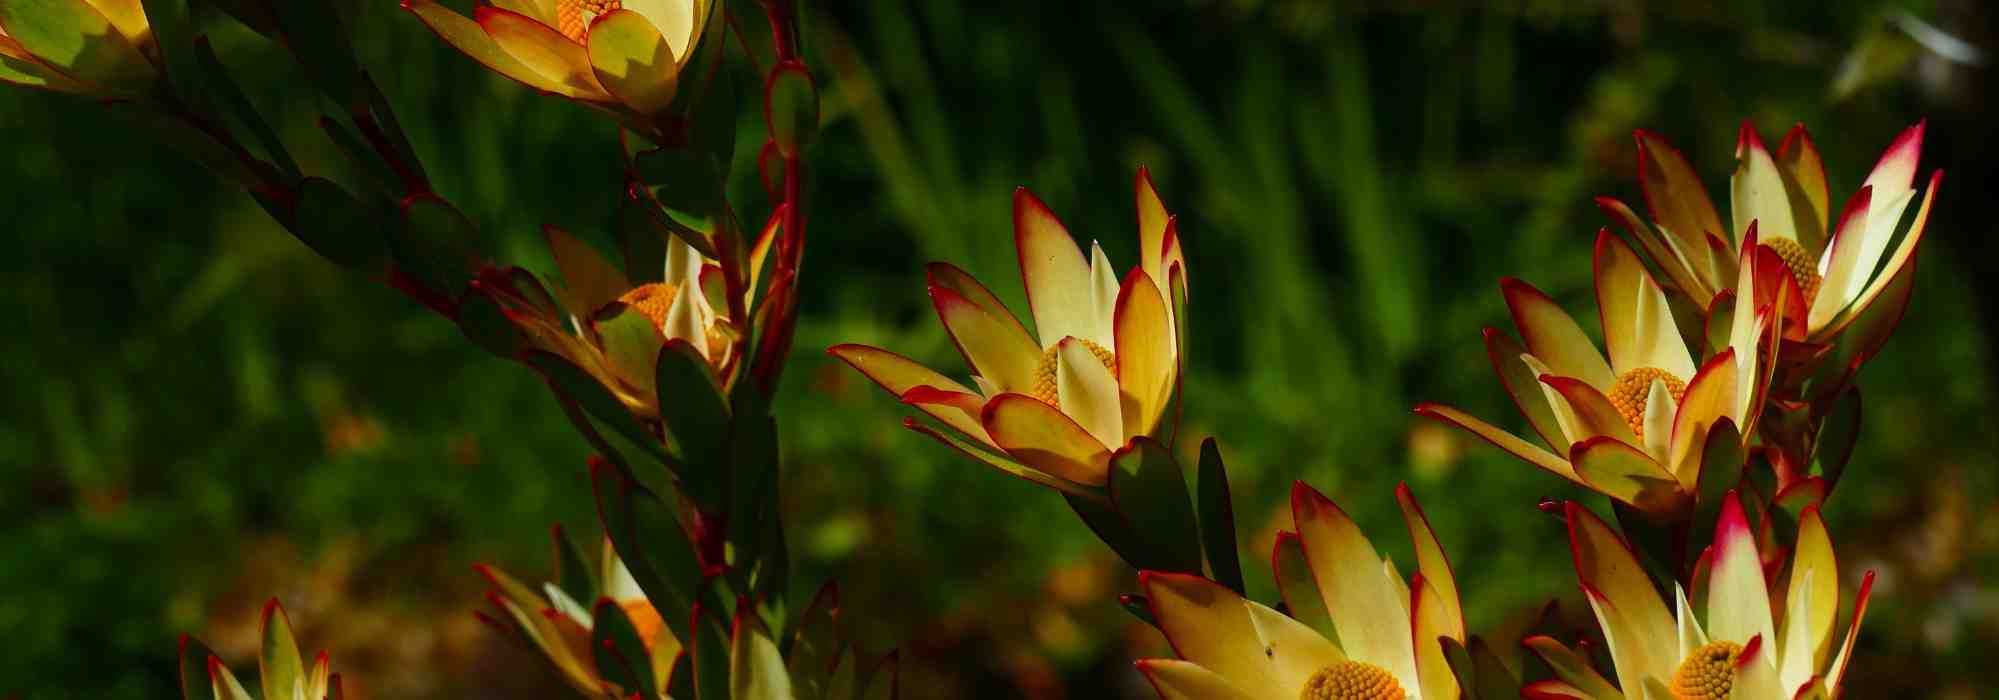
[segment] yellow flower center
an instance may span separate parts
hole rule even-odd
[[[1805,306],[1809,309],[1821,287],[1822,279],[1816,269],[1816,260],[1806,252],[1797,241],[1786,238],[1778,238],[1763,244],[1773,249],[1796,280],[1803,295]]]
[[[1059,355],[1060,343],[1045,350],[1035,370],[1034,381],[1031,393],[1036,398],[1053,406],[1060,407],[1058,383]],[[1115,372],[1116,367],[1115,356],[1113,352],[1089,340],[1077,338],[1075,339],[1092,352],[1103,364],[1106,369]]]
[[[1698,649],[1681,662],[1671,680],[1670,693],[1675,700],[1722,700],[1728,698],[1731,692],[1735,665],[1744,647],[1733,642],[1714,641]]]
[[[675,297],[677,290],[676,286],[660,283],[648,283],[629,290],[619,297],[617,301],[623,303],[652,321],[657,328],[661,328],[663,333],[665,316]],[[612,3],[617,0],[607,0]]]
[[[590,23],[597,17],[622,8],[622,0],[557,0],[557,14],[558,30],[566,36],[580,43],[584,41]]]
[[[1644,367],[1628,371],[1619,377],[1607,396],[1611,403],[1641,440],[1644,436],[1644,424],[1649,394],[1654,380],[1663,380],[1675,405],[1684,397],[1686,386],[1684,381],[1659,368]]]
[[[1405,693],[1394,676],[1380,667],[1359,661],[1345,660],[1320,669],[1309,678],[1300,692],[1299,700],[1403,700]]]

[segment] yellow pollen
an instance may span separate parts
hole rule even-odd
[[[1032,396],[1052,406],[1060,406],[1057,374],[1058,366],[1059,344],[1047,348],[1035,369]],[[1100,360],[1106,369],[1115,372],[1116,368],[1115,356],[1113,352],[1089,340],[1076,338]]]
[[[1359,661],[1345,660],[1320,669],[1307,680],[1299,695],[1299,700],[1403,700],[1405,693],[1394,676],[1380,667]]]
[[[664,332],[664,321],[666,314],[674,299],[677,291],[676,286],[660,283],[650,283],[633,288],[619,297],[617,301],[625,304],[649,319]]]
[[[1663,380],[1675,405],[1684,397],[1686,386],[1684,381],[1659,368],[1643,367],[1626,372],[1618,378],[1615,384],[1606,396],[1615,408],[1641,440],[1644,436],[1644,425],[1647,400],[1654,380]]]
[[[567,37],[580,43],[584,41],[590,23],[597,17],[622,8],[622,0],[557,0],[557,14],[558,30]]]
[[[1673,675],[1669,691],[1675,700],[1722,700],[1728,698],[1731,692],[1735,665],[1744,647],[1733,642],[1714,641],[1698,649],[1683,660]]]
[[[1809,308],[1814,301],[1823,281],[1816,269],[1816,259],[1811,256],[1794,240],[1786,238],[1777,238],[1763,244],[1773,249],[1796,280],[1804,299],[1805,306]]]

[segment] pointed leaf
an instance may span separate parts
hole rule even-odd
[[[1134,439],[1128,449],[1120,451],[1112,458],[1107,491],[1113,505],[1130,524],[1134,532],[1150,544],[1147,548],[1167,558],[1147,563],[1147,567],[1182,573],[1201,574],[1200,534],[1182,470],[1169,451],[1154,440],[1141,437]]]
[[[1197,469],[1197,492],[1201,535],[1211,576],[1218,582],[1241,594],[1245,590],[1237,543],[1237,535],[1230,489],[1225,467],[1215,440],[1211,437],[1203,441]]]
[[[290,698],[304,681],[304,671],[302,659],[288,619],[277,599],[273,598],[264,607],[262,614],[262,640],[259,658],[260,679],[264,698]]]
[[[651,115],[664,111],[675,95],[678,85],[678,65],[667,42],[651,21],[631,10],[620,9],[598,16],[587,31],[587,55],[597,80],[608,91],[640,114]]]

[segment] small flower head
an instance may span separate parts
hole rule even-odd
[[[1304,700],[1355,700],[1452,699],[1461,691],[1445,659],[1443,638],[1465,643],[1466,637],[1454,576],[1433,532],[1406,487],[1396,494],[1417,551],[1418,572],[1406,581],[1332,501],[1301,482],[1294,487],[1292,505],[1297,532],[1281,533],[1272,559],[1273,572],[1290,615],[1247,599],[1220,584],[1197,576],[1146,572],[1140,578],[1154,618],[1179,659],[1144,659],[1136,663],[1163,698],[1214,700],[1297,698]]]
[[[498,2],[477,7],[470,19],[432,0],[405,0],[404,6],[451,46],[496,72],[548,94],[647,118],[666,113],[683,87],[683,74],[715,14],[713,0],[533,0]]]
[[[1662,600],[1628,545],[1603,521],[1574,502],[1565,505],[1579,582],[1596,616],[1615,668],[1615,685],[1563,644],[1547,636],[1528,637],[1523,643],[1550,663],[1558,678],[1536,684],[1537,697],[1590,697],[1602,700],[1626,697],[1669,697],[1679,700],[1740,698],[1771,700],[1837,695],[1865,610],[1873,576],[1864,577],[1842,646],[1833,645],[1841,589],[1831,541],[1815,505],[1804,509],[1787,571],[1767,570],[1757,550],[1756,536],[1734,491],[1724,498],[1705,570],[1706,613],[1697,617],[1685,591],[1675,587],[1675,601]],[[1786,589],[1775,590],[1772,575],[1785,572]]]
[[[619,697],[666,688],[682,646],[640,588],[606,539],[597,565],[588,571],[563,570],[588,565],[558,527],[553,534],[558,555],[550,581],[533,588],[495,568],[483,565],[477,568],[493,587],[486,597],[498,614],[477,613],[481,620],[507,634],[514,635],[536,647],[580,692],[593,696],[612,693]],[[619,664],[617,668],[600,668],[607,659]]]
[[[1544,293],[1515,279],[1500,285],[1525,346],[1500,330],[1486,330],[1487,351],[1500,379],[1547,449],[1453,408],[1427,403],[1416,411],[1466,429],[1530,463],[1655,515],[1684,514],[1704,473],[1707,441],[1724,420],[1736,429],[1736,438],[1753,433],[1770,372],[1762,341],[1782,315],[1770,305],[1737,304],[1727,344],[1697,363],[1695,353],[1702,343],[1683,338],[1664,289],[1647,271],[1635,251],[1606,231],[1599,233],[1594,256],[1595,289],[1605,348],[1600,351],[1578,322]],[[1744,266],[1744,289],[1768,288],[1782,268],[1751,263]]]
[[[344,696],[341,675],[331,672],[329,655],[322,650],[308,664],[301,654],[288,618],[281,604],[274,598],[265,604],[261,616],[258,697],[312,700],[341,700]],[[249,700],[252,696],[219,657],[198,639],[183,635],[180,641],[180,687],[183,700]]]
[[[1597,202],[1643,247],[1675,289],[1703,308],[1720,293],[1732,289],[1739,299],[1746,293],[1737,285],[1739,261],[1755,259],[1754,248],[1766,248],[1798,289],[1798,312],[1787,329],[1787,339],[1817,343],[1835,342],[1880,300],[1898,307],[1906,302],[1905,287],[1941,173],[1933,173],[1919,201],[1915,184],[1925,125],[1912,125],[1892,142],[1860,188],[1835,212],[1824,165],[1812,140],[1801,124],[1793,127],[1772,153],[1752,124],[1745,122],[1738,133],[1735,170],[1730,180],[1731,223],[1725,224],[1689,161],[1660,135],[1638,131],[1639,182],[1653,220],[1649,224],[1623,203],[1604,197]],[[1887,332],[1870,327],[1858,341],[1876,348]],[[1902,225],[1912,204],[1916,213],[1906,229]]]
[[[1069,492],[1088,492],[1106,483],[1111,457],[1139,436],[1156,436],[1171,428],[1169,410],[1178,392],[1180,342],[1177,306],[1185,300],[1186,272],[1176,227],[1142,169],[1137,180],[1141,261],[1121,275],[1097,245],[1086,255],[1055,215],[1025,189],[1017,191],[1014,202],[1015,243],[1034,325],[1033,333],[983,285],[956,266],[934,262],[929,268],[929,292],[939,317],[973,371],[969,386],[893,353],[864,345],[838,345],[829,352],[959,435],[953,436],[914,422],[910,426],[1013,474]]]

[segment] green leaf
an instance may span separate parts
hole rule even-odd
[[[560,356],[541,350],[532,350],[522,355],[523,362],[540,372],[554,390],[577,405],[584,412],[664,463],[678,468],[679,462],[668,453],[653,434],[638,422],[626,406],[595,378]]]
[[[691,140],[695,151],[705,154],[715,170],[716,180],[725,183],[732,164],[737,135],[739,76],[725,63],[716,70],[699,102],[694,107],[691,117]]]
[[[669,234],[677,236],[708,258],[718,258],[713,238],[724,215],[725,197],[723,190],[725,180],[714,161],[706,154],[696,149],[647,149],[633,158],[633,171],[647,187],[667,224],[664,228]]]
[[[767,567],[777,563],[766,556],[764,539],[774,533],[767,525],[780,516],[778,498],[778,456],[776,449],[778,437],[776,421],[772,416],[738,413],[732,424],[733,433],[727,445],[731,453],[726,468],[731,472],[728,513],[730,518],[728,533],[734,546],[736,566],[746,575],[759,566]],[[736,392],[739,397],[756,392]]]
[[[370,214],[370,209],[357,198],[333,182],[315,176],[303,178],[298,184],[298,199],[293,220],[288,228],[299,240],[330,261],[347,268],[359,267],[381,256],[385,248],[379,233],[383,227]]]
[[[208,669],[209,660],[214,657],[214,653],[201,641],[189,635],[182,635],[180,639],[179,660],[179,683],[183,700],[216,700]]]
[[[264,698],[290,698],[302,684],[304,673],[303,663],[289,621],[277,599],[273,598],[263,607],[262,640],[259,661],[260,676]]]
[[[276,133],[249,100],[216,55],[209,41],[204,37],[196,40],[194,50],[197,64],[203,72],[203,84],[209,93],[219,98],[235,122],[248,130],[265,152],[290,180],[296,180],[304,176],[297,163]]]
[[[619,602],[603,597],[594,604],[591,634],[595,666],[600,676],[620,686],[626,694],[636,694],[645,698],[657,698],[656,680],[651,671],[651,659],[638,632]]]
[[[1077,515],[1098,539],[1108,546],[1129,565],[1136,569],[1156,568],[1149,565],[1162,559],[1153,553],[1149,545],[1134,532],[1130,523],[1106,500],[1090,495],[1081,495],[1068,491],[1063,491],[1063,497]]]
[[[696,697],[692,659],[692,655],[684,649],[675,658],[667,681],[668,685],[665,695],[670,698],[686,698],[691,699]]]
[[[129,38],[118,31],[105,16],[84,0],[0,0],[0,29],[36,57],[66,74],[114,95],[135,96],[146,92],[157,77],[154,67]]]
[[[731,700],[792,700],[792,688],[783,658],[767,627],[752,611],[753,607],[745,601],[738,604],[733,636],[730,669]]]
[[[795,158],[815,137],[819,120],[819,107],[816,87],[804,66],[794,60],[785,62],[773,68],[765,84],[765,115],[769,132],[780,153],[789,158]]]
[[[598,595],[598,584],[595,580],[593,569],[562,526],[556,525],[551,528],[552,557],[556,567],[552,577],[561,589],[575,601],[589,601]]]
[[[1242,595],[1245,590],[1237,543],[1230,489],[1225,468],[1215,439],[1209,438],[1202,443],[1198,466],[1197,487],[1201,533],[1208,563],[1213,579]]]
[[[393,108],[372,77],[364,71],[360,73],[360,83],[367,101],[367,106],[376,124],[390,141],[403,162],[418,179],[428,182],[428,177],[413,146],[394,113]]]
[[[431,193],[421,193],[402,202],[402,220],[390,242],[390,249],[399,268],[434,291],[449,297],[455,297],[468,278],[469,256],[478,231],[467,218],[448,202]]]
[[[690,632],[686,625],[694,605],[692,591],[698,580],[698,572],[690,578],[681,567],[671,565],[670,557],[661,557],[678,543],[686,543],[686,535],[681,532],[666,533],[668,541],[653,543],[650,536],[658,533],[652,516],[641,518],[637,509],[657,507],[658,501],[652,494],[639,490],[617,470],[601,464],[593,464],[591,470],[594,496],[600,521],[618,556],[624,561],[634,580],[659,613],[664,623],[677,639],[688,640]],[[660,546],[651,551],[640,545],[641,541]],[[656,559],[668,565],[655,565]]]
[[[732,471],[729,459],[730,412],[717,382],[706,361],[693,346],[684,340],[674,339],[666,342],[659,353],[656,366],[657,388],[662,419],[679,448],[685,465],[680,474],[688,496],[705,511],[727,507],[728,479]]]
[[[644,209],[644,205],[630,197],[620,199],[617,224],[618,240],[623,253],[624,272],[629,283],[635,285],[662,282],[665,264],[667,239],[672,233],[656,225]]]
[[[591,323],[612,369],[618,377],[633,388],[641,391],[656,386],[655,368],[657,356],[666,340],[652,320],[635,308],[619,304],[614,304],[604,308]]]
[[[166,143],[217,175],[253,192],[263,191],[268,186],[264,176],[239,157],[226,137],[196,128],[182,121],[149,109],[127,108],[114,111],[130,119],[156,134]]]
[[[823,697],[822,677],[835,661],[841,646],[838,636],[837,618],[840,604],[840,592],[837,582],[830,580],[822,584],[804,611],[796,620],[785,650],[787,665],[794,688],[806,697]]]
[[[1713,540],[1713,532],[1725,494],[1741,485],[1747,456],[1742,446],[1740,433],[1732,420],[1723,418],[1710,428],[1702,452],[1700,470],[1696,485],[1696,503],[1687,525],[1689,545],[1680,563],[1681,572],[1690,570],[1702,549]]]
[[[731,700],[731,670],[729,640],[725,639],[718,625],[710,624],[705,618],[715,615],[712,611],[697,606],[691,611],[693,636],[688,646],[691,651],[696,700]]]
[[[1859,437],[1862,423],[1862,402],[1859,387],[1851,386],[1835,398],[1820,424],[1813,448],[1813,458],[1817,473],[1825,478],[1829,489],[1835,488],[1852,457]]]
[[[458,302],[456,322],[462,333],[475,345],[499,357],[510,358],[523,349],[525,338],[497,302],[486,294],[475,290],[467,293]]]
[[[322,92],[339,104],[353,104],[364,97],[356,90],[359,71],[341,19],[331,0],[285,0],[267,3],[276,21],[277,28],[294,57]]]
[[[604,88],[633,110],[645,116],[662,113],[672,101],[679,86],[679,66],[667,43],[651,20],[632,10],[614,10],[592,21],[587,34],[587,53],[594,73]]]
[[[1158,559],[1139,567],[1202,575],[1201,536],[1182,469],[1166,448],[1150,438],[1133,438],[1129,446],[1112,457],[1107,491],[1114,508],[1129,524],[1132,531]]]
[[[195,28],[189,0],[145,0],[142,7],[156,47],[165,65],[165,71],[177,95],[185,101],[190,101],[197,96],[199,68],[194,55]]]

